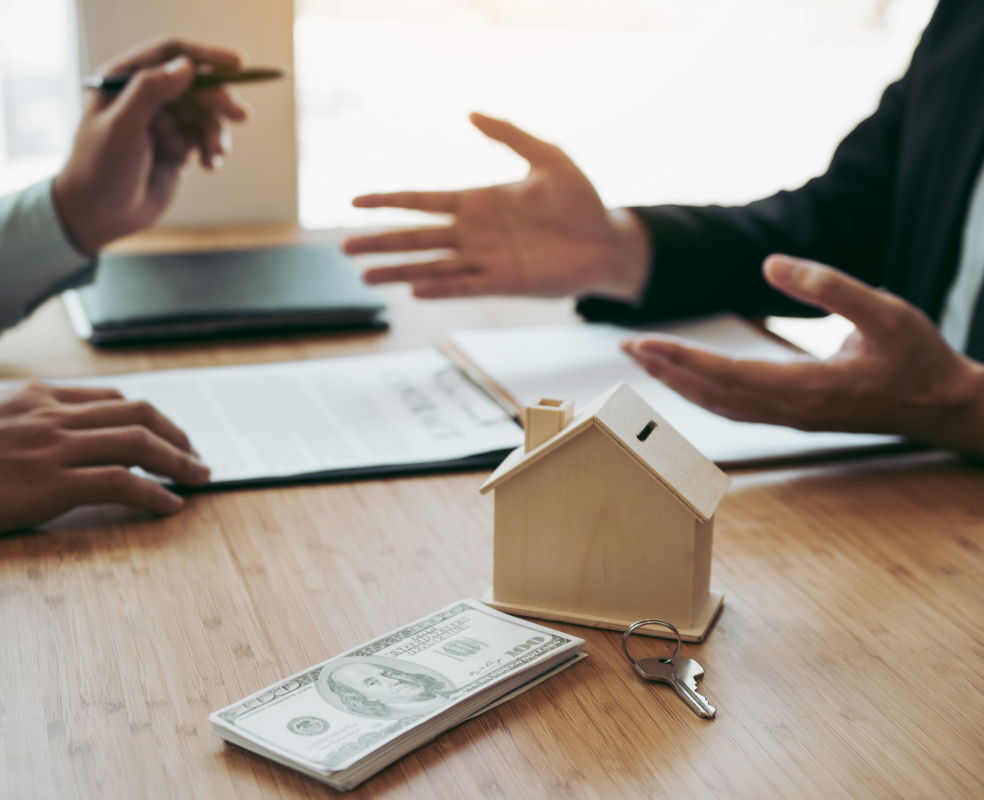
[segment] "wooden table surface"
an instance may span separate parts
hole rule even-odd
[[[984,470],[944,455],[925,454],[776,470],[733,472],[734,485],[717,512],[712,585],[726,593],[725,609],[704,644],[683,647],[708,670],[701,689],[719,712],[713,722],[697,718],[667,686],[644,684],[621,657],[618,633],[556,625],[585,638],[590,658],[512,701],[443,735],[362,785],[354,796],[387,798],[722,797],[978,798],[984,796]],[[39,530],[0,537],[0,795],[7,798],[303,798],[332,796],[328,787],[222,742],[210,732],[206,714],[284,677],[465,596],[480,597],[492,576],[492,500],[477,493],[486,473],[464,474],[201,494],[179,516],[157,519],[112,505],[79,510]],[[58,300],[0,339],[0,377],[73,375],[339,355],[421,346],[458,327],[573,321],[570,302],[485,300],[418,304],[401,287],[388,291],[394,327],[388,334],[289,337],[97,352],[75,341]],[[148,247],[195,243],[197,239],[156,234],[142,241]],[[639,653],[664,653],[667,642],[639,639]],[[212,231],[204,241],[221,244],[245,238]],[[283,238],[283,231],[260,231],[258,240]]]

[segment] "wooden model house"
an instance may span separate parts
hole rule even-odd
[[[483,601],[510,613],[621,630],[640,618],[661,618],[676,626],[685,640],[701,641],[723,602],[723,594],[710,590],[712,534],[715,511],[731,480],[658,415],[632,388],[622,382],[591,403],[574,418],[572,401],[541,399],[525,410],[526,443],[504,461],[481,488],[482,494],[495,490],[494,582]],[[646,628],[655,635],[673,635],[664,629]]]

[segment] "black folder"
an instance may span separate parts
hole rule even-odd
[[[354,263],[332,245],[302,245],[290,247],[144,255],[102,255],[94,283],[65,293],[65,303],[77,335],[94,344],[115,344],[262,332],[386,327],[385,304],[379,292],[363,284]]]

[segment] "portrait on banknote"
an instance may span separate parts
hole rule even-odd
[[[362,717],[395,719],[427,715],[445,706],[457,686],[445,676],[431,668],[378,656],[352,656],[343,658],[323,668],[318,680],[318,693],[332,706]]]

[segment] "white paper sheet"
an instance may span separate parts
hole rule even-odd
[[[438,350],[430,349],[344,358],[256,365],[160,371],[59,381],[66,385],[108,386],[119,390],[129,399],[146,399],[183,429],[212,471],[212,483],[238,482],[385,466],[439,464],[491,452],[510,450],[523,443],[523,432],[509,415],[474,385]]]
[[[778,426],[735,422],[711,413],[686,400],[649,375],[618,349],[620,341],[640,331],[608,325],[585,324],[579,325],[456,331],[450,341],[477,367],[523,406],[539,396],[575,400],[575,411],[620,381],[628,382],[647,402],[707,457],[719,463],[739,463],[797,457],[897,443],[900,438],[878,435],[835,433],[809,433]],[[732,315],[719,316],[651,328],[701,343],[734,356],[788,362],[798,354],[771,339],[739,317]]]

